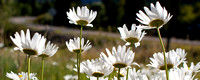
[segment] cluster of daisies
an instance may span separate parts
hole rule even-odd
[[[139,18],[135,18],[144,25],[139,25],[133,24],[130,31],[124,23],[123,27],[117,27],[121,35],[121,39],[127,42],[123,45],[121,45],[114,47],[110,50],[106,48],[106,53],[101,52],[99,58],[89,60],[81,61],[81,54],[92,48],[91,42],[82,38],[82,28],[86,26],[94,27],[91,23],[95,18],[98,12],[90,10],[85,6],[81,7],[77,7],[77,11],[73,8],[67,12],[68,19],[70,20],[69,23],[81,26],[80,37],[77,37],[68,41],[66,41],[66,45],[70,52],[77,53],[77,61],[76,68],[74,68],[78,75],[78,80],[82,80],[81,79],[80,73],[85,73],[90,80],[191,80],[195,79],[195,75],[200,71],[200,62],[195,65],[192,62],[190,66],[187,65],[186,56],[187,54],[184,49],[178,48],[174,50],[170,50],[169,52],[165,52],[165,48],[163,46],[162,38],[161,38],[159,30],[164,25],[173,17],[169,14],[165,8],[161,6],[158,1],[155,6],[151,2],[150,9],[144,6],[145,13],[141,10],[136,14]],[[31,57],[41,57],[43,61],[45,57],[51,57],[57,52],[58,48],[57,46],[50,42],[46,43],[46,38],[39,33],[35,33],[31,40],[30,36],[30,31],[27,29],[26,34],[22,30],[20,35],[16,31],[15,38],[11,37],[11,39],[17,47],[13,49],[20,50],[28,56],[28,62]],[[132,49],[132,45],[136,48],[140,46],[140,42],[146,33],[143,29],[157,29],[163,52],[154,53],[152,58],[150,58],[150,64],[145,65],[149,67],[149,69],[144,68],[140,65],[134,61],[135,54]],[[25,74],[24,72],[16,74],[11,71],[11,73],[7,73],[6,76],[14,80],[38,80],[35,73],[30,73],[29,67],[28,70]],[[26,65],[30,66],[30,62]],[[43,77],[40,79],[43,80]],[[68,80],[70,79],[65,79]],[[42,71],[43,72],[43,68]]]
[[[19,50],[27,55],[28,58],[27,59],[28,65],[27,63],[28,69],[27,67],[28,71],[29,72],[23,72],[16,74],[11,71],[11,73],[7,73],[6,76],[11,79],[16,80],[38,80],[38,79],[35,75],[37,74],[35,73],[30,73],[30,61],[31,57],[37,57],[42,58],[43,62],[44,60],[44,58],[53,56],[57,51],[58,50],[58,46],[57,46],[49,41],[47,41],[47,39],[43,36],[40,34],[36,32],[36,34],[35,32],[33,36],[31,39],[30,31],[28,28],[26,31],[26,34],[22,29],[20,33],[16,32],[14,35],[14,37],[10,36],[11,40],[13,41],[16,46],[14,49],[15,50]],[[42,65],[44,65],[43,63]]]

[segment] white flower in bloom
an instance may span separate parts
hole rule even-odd
[[[108,77],[99,77],[99,79],[98,80],[109,80]],[[92,76],[91,75],[90,80],[97,80],[97,78],[98,77],[94,77]]]
[[[108,63],[112,65],[116,68],[123,68],[127,67],[131,65],[137,65],[139,66],[137,63],[133,62],[135,53],[130,50],[130,49],[129,47],[126,51],[126,46],[121,46],[119,45],[117,49],[117,51],[115,47],[112,48],[112,54],[106,47],[106,51],[108,56],[102,52],[101,51],[100,57],[101,59],[106,61]]]
[[[185,75],[186,73],[189,77],[194,76],[192,78],[199,72],[200,72],[199,68],[200,70],[200,62],[198,62],[195,66],[193,62],[192,61],[190,67],[187,66],[186,62],[183,63],[183,68],[185,72]],[[194,73],[194,74],[193,75],[193,73]]]
[[[78,76],[76,75],[72,76],[74,75],[65,75],[64,78],[64,80],[78,80]]]
[[[89,76],[98,77],[108,76],[113,70],[115,68],[111,65],[99,59],[95,59],[94,61],[93,59],[91,60],[84,61],[80,63],[80,67],[81,69],[80,68],[81,72],[80,70],[81,73],[85,73]]]
[[[186,54],[185,51],[181,51],[177,50],[176,51],[172,50],[170,51],[165,53],[168,70],[169,69],[176,67],[182,63],[183,62],[185,62],[185,58]],[[162,53],[158,52],[160,53],[155,53],[153,54],[153,58],[150,58],[151,61],[150,64],[146,65],[149,66],[162,70],[165,70],[165,65],[164,60],[163,53]],[[183,52],[184,53],[179,53],[179,52]]]
[[[186,74],[186,71],[182,68],[172,68],[174,69],[170,69],[169,72],[169,80],[196,80],[198,79],[194,79],[194,76],[189,74]],[[155,75],[151,76],[150,80],[166,80],[166,76],[164,71],[160,71],[162,72],[159,72]]]
[[[121,35],[121,39],[127,42],[126,45],[130,45],[131,43],[136,45],[134,46],[137,47],[140,45],[141,38],[142,39],[146,33],[145,32],[144,30],[142,33],[142,29],[138,28],[135,24],[132,24],[132,27],[130,31],[128,30],[125,24],[124,24],[122,29],[122,27],[118,27],[118,29]]]
[[[139,69],[136,73],[136,69],[134,67],[133,69],[129,69],[128,78],[128,80],[148,80],[147,76],[141,73]]]
[[[139,10],[139,13],[136,14],[138,18],[136,18],[139,22],[145,25],[145,26],[142,27],[145,29],[150,29],[159,27],[160,28],[169,21],[172,17],[167,11],[164,6],[164,8],[163,9],[159,2],[156,2],[156,3],[155,7],[154,4],[150,3],[152,4],[150,6],[151,10],[148,9],[150,8],[144,7],[144,9],[146,13],[146,15],[143,11]]]
[[[49,41],[46,46],[41,53],[38,54],[39,57],[51,57],[52,56],[57,52],[58,48],[58,47]]]
[[[7,77],[13,80],[28,80],[28,73],[26,72],[27,73],[23,72],[16,74],[11,71],[11,73],[6,73],[6,77]],[[38,80],[36,76],[36,73],[30,73],[30,79],[33,80]]]
[[[26,33],[26,35],[22,29],[21,31],[21,35],[17,32],[14,34],[15,38],[14,39],[11,35],[10,37],[11,39],[17,47],[13,48],[16,50],[19,50],[27,54],[32,55],[37,55],[37,54],[42,52],[43,50],[44,45],[45,47],[46,38],[40,34],[39,33],[35,33],[33,37],[32,36],[32,40],[30,37],[30,33],[29,29],[27,29]]]
[[[78,37],[76,38],[73,39],[75,40],[71,39],[70,39],[68,43],[66,40],[66,46],[68,47],[69,51],[77,53],[81,52],[80,51],[80,38]],[[92,47],[92,44],[91,46],[89,40],[87,40],[87,41],[84,46],[84,38],[82,38],[81,41],[81,49],[82,53],[86,51]]]
[[[78,7],[77,8],[77,13],[74,8],[70,9],[69,12],[66,12],[69,20],[70,20],[69,23],[79,25],[85,26],[89,26],[94,27],[92,26],[94,25],[90,24],[95,18],[97,14],[97,12],[96,11],[92,11],[91,9],[91,11],[85,6],[81,7],[82,8]]]

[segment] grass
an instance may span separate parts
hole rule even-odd
[[[60,41],[52,41],[59,46],[59,50],[58,51],[53,57],[47,58],[45,60],[44,79],[47,80],[64,80],[64,76],[68,74],[71,75],[76,75],[76,73],[71,69],[73,68],[75,63],[73,59],[76,59],[76,54],[69,52],[65,44],[65,41],[68,41],[69,38],[74,38],[72,37],[77,35],[75,34],[70,34],[71,36],[63,40],[55,39]],[[24,71],[25,73],[26,69],[26,58],[25,54],[18,51],[13,51],[13,46],[9,47],[1,48],[0,51],[0,78],[3,80],[9,80],[5,75],[7,74],[5,73],[12,71],[16,73]],[[104,48],[108,48],[110,51],[114,45],[116,47],[119,45],[123,45],[126,43],[119,38],[120,37],[100,36],[96,37],[95,35],[83,35],[84,38],[91,41],[92,47],[93,45],[92,49],[91,49],[86,52],[82,54],[82,60],[98,58],[100,53],[102,52],[106,53]],[[143,40],[142,39],[141,44],[142,45],[137,48],[132,48],[135,53],[135,57],[134,61],[138,63],[148,64],[149,62],[149,57],[152,57],[153,53],[161,52],[162,50],[159,41],[155,41]],[[180,48],[185,49],[188,54],[187,55],[187,59],[188,63],[193,62],[196,64],[200,59],[200,46],[196,46],[192,45],[175,43],[171,43],[170,47],[170,51],[172,49]],[[33,57],[31,61],[31,72],[36,73],[37,73],[37,77],[40,79],[41,58]],[[82,79],[85,80],[87,79]]]

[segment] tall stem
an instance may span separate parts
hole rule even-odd
[[[43,80],[44,68],[44,63],[45,61],[43,56],[42,59],[42,66],[41,70],[42,68],[41,76],[41,80]]]
[[[126,80],[128,80],[129,67],[127,67],[127,71]],[[130,47],[131,52],[133,49],[133,42],[131,42]]]
[[[79,53],[77,53],[77,68],[78,76],[78,80],[79,80],[80,77],[79,72],[80,72],[79,69]]]
[[[80,80],[80,65],[81,55],[82,51],[81,46],[82,42],[81,44],[82,34],[83,25],[81,25],[80,36],[80,54],[79,52],[78,56],[79,54],[78,59],[79,57],[78,61],[79,59],[78,63],[79,67],[78,65],[78,80]]]
[[[128,80],[128,79],[129,67],[127,67],[127,69],[126,80]]]
[[[30,80],[30,65],[31,55],[28,55],[28,65],[27,63],[28,67],[27,70],[28,68],[28,80]]]
[[[166,58],[165,53],[165,47],[163,43],[163,40],[162,40],[159,28],[157,28],[157,31],[159,38],[163,51],[164,60],[165,66],[166,78],[168,80],[169,80],[169,74],[167,66]]]
[[[120,80],[120,68],[118,68],[118,80]]]

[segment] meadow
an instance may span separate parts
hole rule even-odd
[[[64,76],[67,75],[75,75],[77,74],[73,69],[75,65],[76,61],[76,54],[69,52],[65,44],[65,41],[67,41],[72,38],[79,35],[79,33],[75,33],[74,31],[62,32],[58,30],[54,30],[50,32],[46,35],[50,35],[47,38],[59,46],[59,48],[56,54],[50,58],[46,58],[45,60],[44,79],[47,80],[64,80]],[[87,31],[83,32],[83,37],[91,41],[92,47],[91,49],[86,52],[82,54],[81,59],[83,61],[87,59],[94,59],[98,57],[101,52],[105,52],[105,50],[107,47],[110,51],[113,46],[122,45],[126,43],[124,41],[120,39],[120,35],[119,32],[114,33],[108,32],[99,31],[95,31],[85,30]],[[7,74],[5,73],[12,71],[16,73],[19,72],[26,72],[27,68],[26,61],[27,58],[25,54],[19,51],[13,51],[14,45],[13,43],[12,46],[11,46],[0,48],[0,76],[1,80],[9,80],[5,75]],[[140,47],[136,48],[133,47],[133,51],[135,52],[135,56],[134,61],[140,64],[145,64],[143,65],[149,64],[149,57],[153,57],[152,56],[153,53],[162,52],[161,50],[162,50],[160,46],[159,40],[157,37],[145,36],[141,43]],[[187,53],[186,59],[187,57],[188,64],[190,64],[190,62],[194,62],[195,64],[200,61],[200,47],[199,45],[187,44],[174,41],[173,40],[170,44],[169,50],[179,48],[185,49]],[[34,58],[31,58],[31,72],[33,73],[37,73],[36,77],[40,78],[40,74],[41,74],[40,70],[41,66],[41,58],[36,57],[32,57]],[[36,29],[30,29],[36,32],[40,32],[38,33],[44,34],[45,31],[39,31]],[[80,79],[82,80],[86,80],[85,74],[81,74],[83,75],[85,79]],[[166,41],[164,38],[164,43],[166,43]],[[199,77],[198,75],[195,77]],[[96,33],[91,33],[94,32]]]

